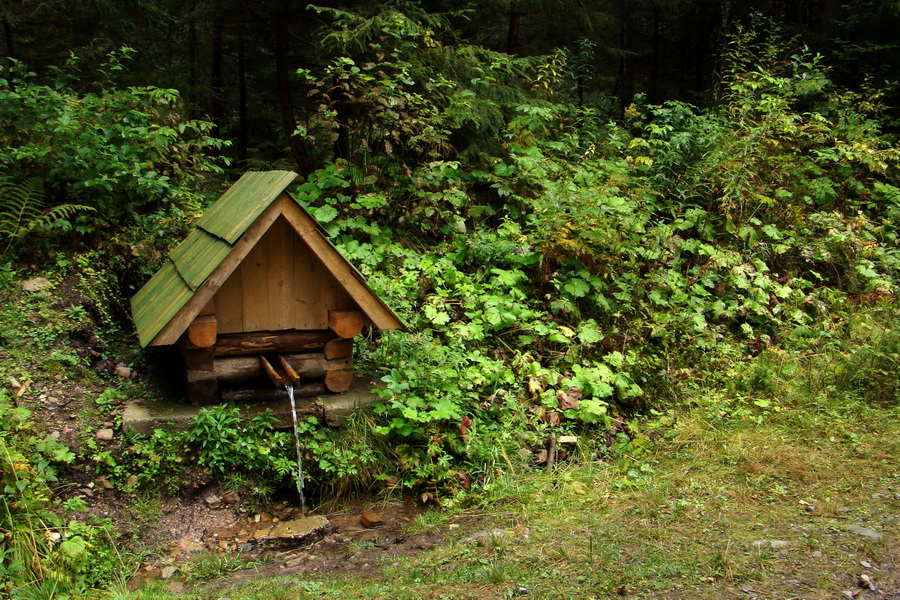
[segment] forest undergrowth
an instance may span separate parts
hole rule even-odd
[[[895,124],[878,88],[836,88],[822,59],[795,41],[738,29],[731,40],[716,105],[702,109],[680,101],[651,105],[638,96],[617,122],[599,116],[604,97],[580,104],[570,54],[516,58],[435,38],[440,21],[390,12],[368,30],[356,15],[323,9],[341,33],[322,38],[336,58],[297,75],[308,89],[306,118],[296,133],[318,148],[342,148],[291,190],[412,332],[370,333],[358,346],[356,363],[386,384],[373,410],[337,432],[308,421],[301,427],[309,485],[323,498],[377,495],[404,497],[439,508],[434,526],[469,511],[508,525],[511,538],[486,546],[449,545],[415,562],[382,566],[374,587],[401,578],[408,597],[433,597],[438,583],[453,597],[473,597],[489,589],[502,597],[518,583],[551,598],[575,579],[586,597],[616,593],[676,593],[681,583],[727,585],[769,577],[783,557],[767,550],[743,551],[750,539],[814,505],[837,522],[843,508],[865,512],[865,495],[895,490],[899,335],[896,329],[900,192]],[[148,437],[120,430],[120,401],[168,394],[153,378],[154,358],[138,350],[126,302],[231,174],[207,123],[183,119],[176,91],[115,86],[115,72],[127,67],[127,51],[110,54],[107,87],[88,92],[62,71],[38,75],[13,62],[0,76],[0,234],[0,360],[5,379],[0,396],[0,533],[0,575],[10,598],[64,598],[111,586],[113,596],[130,594],[115,580],[139,563],[142,549],[120,535],[122,525],[79,516],[91,501],[71,493],[75,482],[102,481],[142,502],[178,491],[192,472],[202,471],[248,502],[264,505],[277,491],[293,487],[292,440],[262,417],[246,424],[228,405],[205,410],[185,433],[159,431]],[[68,386],[80,409],[71,427],[47,431],[47,391]],[[309,581],[289,592],[340,598],[359,581]],[[790,542],[812,553],[826,533],[809,530]],[[100,421],[116,432],[116,444],[99,444],[92,428]],[[246,597],[278,597],[287,591],[256,587]],[[841,585],[840,574],[821,574],[823,589]],[[879,545],[859,542],[861,552],[876,559]],[[402,597],[373,587],[370,597]]]

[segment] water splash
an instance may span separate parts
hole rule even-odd
[[[290,400],[292,410],[293,428],[295,440],[297,460],[297,490],[300,498],[301,506],[301,510],[305,512],[304,480],[302,466],[301,446],[298,428],[298,422],[294,390],[293,384],[285,384]]]

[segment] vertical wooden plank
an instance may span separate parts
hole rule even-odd
[[[220,288],[214,297],[216,308],[216,313],[219,333],[235,333],[244,331],[243,325],[241,271],[239,266]]]
[[[267,317],[269,321],[265,329],[274,331],[295,328],[291,317],[290,300],[294,281],[293,238],[297,237],[286,220],[282,217],[275,222],[267,235],[266,246],[268,265],[267,286],[270,305],[270,311]]]
[[[268,292],[268,260],[267,245],[265,236],[249,253],[240,266],[244,331],[256,331],[271,330],[268,326],[271,304]]]
[[[295,232],[292,239],[294,267],[293,294],[290,310],[297,329],[327,329],[327,306],[323,306],[322,290],[325,283],[323,276],[324,267],[306,243]]]
[[[215,296],[209,300],[209,301],[205,307],[198,313],[198,316],[202,316],[215,315],[216,310],[215,305]]]

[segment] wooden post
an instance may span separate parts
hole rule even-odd
[[[202,348],[204,349],[184,350],[183,354],[186,367],[187,370],[200,371],[213,371],[215,363],[214,348]]]
[[[190,402],[195,405],[209,405],[217,402],[219,398],[218,391],[218,382],[211,371],[199,371],[189,370],[187,373],[187,395]]]
[[[360,333],[364,324],[363,314],[354,310],[330,310],[328,313],[328,328],[341,338],[352,338]]]

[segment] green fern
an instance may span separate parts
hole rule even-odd
[[[17,181],[8,177],[0,177],[0,241],[3,245],[2,256],[8,252],[15,242],[34,232],[51,228],[80,211],[92,211],[92,207],[74,204],[64,204],[47,208],[42,180],[33,178],[22,181]]]

